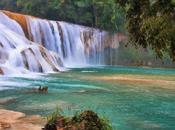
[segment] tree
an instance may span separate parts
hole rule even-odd
[[[115,0],[2,0],[2,2],[0,2],[0,7],[4,8],[5,9],[21,13],[24,13],[40,17],[54,20],[58,20],[70,22],[85,25],[102,29],[110,31],[123,31],[124,29],[125,18],[124,9],[120,7],[118,3],[115,2]]]
[[[139,45],[143,46],[145,49],[147,46],[151,46],[151,47],[156,53],[159,58],[162,58],[165,53],[168,53],[172,60],[175,61],[175,37],[173,36],[175,33],[175,4],[174,0],[127,0],[121,1],[123,0],[116,0],[126,9],[127,17],[127,28],[128,30],[131,43],[134,43],[136,46]]]

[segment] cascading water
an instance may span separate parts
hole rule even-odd
[[[28,71],[37,72],[51,72],[61,70],[62,66],[68,67],[72,67],[85,66],[95,64],[104,64],[104,51],[105,47],[110,46],[113,41],[113,37],[106,32],[100,30],[72,24],[64,22],[55,21],[51,21],[23,15],[23,21],[26,21],[26,26],[20,21],[22,17],[18,18],[12,16],[17,14],[2,11],[0,14],[0,29],[4,31],[0,31],[0,54],[1,52],[0,61],[0,73],[9,73],[5,70],[18,70],[18,72],[23,73]],[[116,41],[115,44],[119,44]]]
[[[3,74],[13,74],[28,73],[29,71],[34,72],[51,72],[60,70],[61,63],[60,62],[59,57],[52,54],[45,49],[41,46],[37,45],[37,44],[30,41],[24,37],[24,33],[22,29],[18,23],[14,21],[7,20],[4,16],[4,14],[0,13],[0,63],[0,73]]]
[[[29,30],[30,39],[35,42],[41,44],[48,49],[57,53],[58,53],[65,66],[68,67],[74,66],[74,67],[87,65],[92,63],[97,64],[102,64],[104,60],[103,61],[104,58],[101,52],[104,48],[104,44],[102,39],[106,36],[107,32],[101,31],[99,30],[86,27],[72,24],[64,22],[52,21],[44,20],[35,18],[28,16],[26,16]],[[89,33],[88,35],[86,34]]]
[[[11,30],[17,33],[22,36],[26,36],[25,35],[22,28],[21,27],[15,20],[11,19],[3,13],[1,11],[0,13],[0,23],[6,26]]]

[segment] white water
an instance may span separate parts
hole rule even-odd
[[[82,26],[68,23],[65,22],[51,21],[40,19],[35,18],[28,16],[26,16],[28,24],[29,32],[29,33],[31,40],[42,45],[49,50],[56,52],[60,57],[65,67],[71,67],[86,66],[90,64],[103,64],[104,62],[104,57],[103,53],[105,41],[105,39],[108,35],[108,33],[104,31],[102,31],[95,29]]]
[[[2,18],[0,18],[0,66],[1,71],[6,75],[11,74],[18,74],[32,72],[45,72],[43,73],[52,72],[60,69],[60,67],[59,62],[55,61],[59,61],[58,56],[52,55],[46,50],[41,46],[38,46],[37,44],[30,41],[23,36],[16,32],[10,29],[12,28],[16,28],[16,30],[20,30],[21,28],[18,24],[14,22],[14,24],[10,24],[6,23],[8,22],[7,20],[5,25]]]
[[[25,36],[25,35],[21,27],[15,20],[11,19],[3,13],[1,11],[0,13],[0,23],[6,26],[8,26],[9,29],[19,34],[20,35]]]
[[[35,18],[28,16],[26,18],[28,28],[29,40],[28,40],[23,31],[22,27],[15,21],[4,14],[4,13],[0,12],[0,30],[2,30],[0,33],[0,70],[5,74],[18,74],[32,72],[42,72],[47,73],[61,70],[62,66],[67,67],[80,67],[95,64],[104,64],[104,51],[106,39],[109,38],[109,33],[95,29],[63,22],[55,21],[51,21]],[[119,44],[116,41],[115,44]]]

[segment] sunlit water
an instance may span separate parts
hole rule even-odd
[[[175,130],[175,87],[173,83],[175,80],[175,69],[152,69],[148,68],[126,67],[120,67],[100,66],[95,68],[94,67],[73,69],[62,73],[31,77],[32,78],[22,77],[24,78],[2,77],[0,79],[0,100],[9,100],[9,102],[3,104],[1,107],[24,112],[28,114],[40,114],[44,116],[54,111],[56,107],[60,107],[64,110],[64,114],[72,115],[74,112],[86,109],[91,109],[99,113],[99,115],[107,117],[111,122],[114,130]],[[130,75],[131,78],[138,77],[143,79],[147,78],[153,80],[157,80],[170,81],[170,84],[154,84],[140,83],[120,81],[110,81],[99,79],[104,76],[109,77],[117,76],[120,75],[123,77]],[[45,94],[32,93],[32,88],[37,88],[40,86],[49,86],[49,92]],[[171,89],[167,86],[170,85]]]

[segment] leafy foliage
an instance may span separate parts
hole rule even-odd
[[[13,11],[21,12],[32,15],[50,19],[55,20],[61,20],[89,26],[107,30],[112,32],[115,31],[121,31],[125,32],[124,23],[126,24],[130,39],[130,43],[132,43],[137,46],[141,46],[145,48],[149,46],[156,52],[158,58],[162,58],[164,54],[168,54],[171,59],[175,62],[175,36],[174,38],[175,30],[175,0],[1,0],[0,5],[0,9],[7,9]]]
[[[112,126],[109,120],[106,118],[105,117],[101,118],[94,112],[90,110],[86,110],[82,112],[76,112],[73,117],[67,117],[63,116],[59,113],[63,112],[59,110],[62,110],[57,108],[56,112],[47,117],[47,124],[46,124],[44,129],[47,130],[55,130],[58,126],[61,130],[61,128],[67,129],[70,128],[68,129],[87,130],[85,129],[91,130],[89,129],[98,130],[112,130]]]
[[[163,58],[163,54],[168,53],[172,60],[175,61],[175,37],[173,36],[175,33],[175,4],[174,0],[127,0],[121,1],[123,0],[118,0],[119,3],[126,9],[127,17],[127,27],[129,34],[131,43],[133,43],[137,46],[140,45],[145,48],[149,46],[154,50],[159,58]]]
[[[86,25],[112,31],[124,30],[123,27],[125,19],[125,14],[124,9],[120,7],[118,3],[115,2],[115,0],[2,0],[2,2],[0,2],[0,8],[6,9],[8,10],[20,12],[44,18],[55,20],[59,20],[66,21],[79,24]]]
[[[175,60],[174,54],[175,56],[175,38],[174,36],[175,32],[174,21],[172,21],[170,17],[166,15],[164,15],[160,17],[159,16],[157,17],[154,16],[144,20],[143,24],[141,28],[141,33],[142,31],[143,35],[145,38],[146,43],[151,45],[153,50],[156,52],[158,57],[163,57],[164,52],[168,52],[171,57],[172,55],[172,59],[174,59]]]
[[[102,130],[112,130],[112,126],[108,118],[104,117],[100,119],[100,121],[103,127],[102,126]]]

